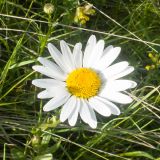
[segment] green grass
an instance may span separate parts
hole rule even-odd
[[[80,4],[83,5],[88,1],[66,0],[62,1],[56,0],[45,1],[31,0],[24,1],[16,0],[0,0],[0,100],[0,159],[27,160],[25,159],[42,160],[99,160],[103,159],[116,160],[156,160],[160,159],[160,97],[159,80],[160,82],[159,68],[148,71],[145,70],[145,66],[153,63],[148,56],[148,52],[153,52],[159,56],[160,50],[159,22],[160,14],[160,4],[158,0],[110,0],[89,1],[97,12],[94,16],[90,16],[90,20],[84,26],[79,24],[74,23],[75,10]],[[135,67],[135,71],[128,78],[132,79],[138,83],[137,88],[131,91],[131,95],[134,99],[133,103],[129,105],[119,105],[122,113],[120,116],[112,116],[108,118],[104,118],[98,115],[98,125],[97,129],[93,130],[83,123],[77,123],[76,127],[71,127],[66,123],[60,123],[58,119],[60,110],[56,110],[49,113],[42,112],[42,108],[46,101],[41,101],[36,98],[39,89],[34,87],[30,81],[42,75],[33,72],[32,67],[37,61],[38,56],[48,57],[49,55],[46,45],[49,41],[59,48],[59,41],[63,39],[67,41],[72,48],[75,43],[80,42],[85,46],[87,39],[91,34],[95,34],[99,40],[104,38],[106,45],[122,46],[122,51],[118,61],[127,60],[131,65]],[[48,2],[53,3],[55,7],[54,13],[49,17],[43,10],[43,5]]]

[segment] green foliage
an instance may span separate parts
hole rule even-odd
[[[15,148],[11,149],[11,151],[12,159],[17,160],[25,160],[25,157],[23,152],[16,148]]]
[[[158,66],[152,70],[146,71],[145,66],[151,63],[147,53],[151,52],[154,53],[159,57],[160,49],[159,22],[160,12],[160,4],[158,0],[118,0],[120,1],[111,0],[87,1],[94,5],[92,6],[96,13],[92,16],[89,15],[89,21],[84,25],[74,21],[77,8],[85,6],[87,2],[75,0],[66,0],[62,1],[58,0],[43,1],[33,0],[24,1],[18,0],[0,0],[0,98],[0,147],[0,158],[7,159],[24,160],[28,159],[39,160],[49,160],[53,159],[62,160],[99,160],[103,159],[120,160],[139,160],[160,159],[160,145],[159,141],[160,125],[160,111],[159,107],[160,101],[160,96],[159,83],[160,79]],[[79,121],[75,127],[71,127],[66,123],[59,123],[59,109],[49,113],[43,113],[42,106],[46,103],[37,99],[36,95],[39,90],[31,84],[32,80],[41,76],[32,71],[32,65],[37,63],[37,57],[41,56],[50,58],[46,45],[49,41],[59,48],[59,42],[62,38],[67,41],[71,47],[76,43],[80,41],[85,45],[90,34],[94,34],[99,38],[105,39],[106,46],[111,44],[122,47],[122,52],[118,61],[122,59],[128,61],[136,68],[131,78],[138,82],[138,87],[131,91],[134,101],[131,105],[120,106],[121,116],[101,117],[98,116],[98,127],[95,131]],[[55,6],[53,13],[48,15],[43,10],[45,3],[51,3]]]
[[[45,155],[41,155],[34,158],[34,160],[52,160],[53,158],[52,154],[43,154]]]
[[[143,157],[154,160],[155,158],[149,154],[145,152],[139,151],[135,151],[133,152],[128,152],[120,154],[121,156],[130,157]]]

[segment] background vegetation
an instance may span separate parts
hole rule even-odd
[[[99,0],[95,1],[61,0],[0,0],[0,158],[4,160],[8,159],[15,160],[102,160],[151,160],[160,159],[160,113],[159,102],[160,104],[159,87],[160,75],[159,69],[160,35],[159,37],[160,15],[160,4],[159,0]],[[111,44],[122,47],[122,51],[118,61],[126,60],[135,67],[135,72],[128,77],[139,83],[137,88],[131,92],[134,99],[133,104],[120,106],[122,113],[120,116],[112,116],[108,118],[104,118],[98,115],[98,128],[93,130],[83,123],[77,123],[76,127],[71,127],[66,123],[59,123],[59,110],[48,113],[42,112],[42,106],[46,103],[36,98],[36,94],[40,90],[31,85],[31,80],[42,76],[32,71],[32,66],[37,62],[36,58],[40,55],[46,57],[49,55],[46,45],[49,41],[59,48],[59,41],[64,38],[71,46],[80,41],[85,46],[87,39],[91,34],[95,34],[97,37],[105,40],[106,46]],[[89,3],[93,4],[94,14],[88,15],[89,21],[82,24],[81,21],[75,21],[76,11],[78,7],[83,7]],[[43,8],[46,3],[52,3],[54,6],[54,12],[49,15],[44,12]]]

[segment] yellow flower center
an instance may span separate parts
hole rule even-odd
[[[87,68],[80,68],[71,72],[68,76],[66,80],[66,83],[68,91],[73,95],[77,96],[75,97],[85,98],[87,98],[86,99],[94,96],[97,95],[97,94],[99,90],[101,85],[101,81],[100,77],[94,70]]]

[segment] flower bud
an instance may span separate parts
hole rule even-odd
[[[51,14],[54,12],[54,5],[50,3],[46,3],[44,6],[44,11],[45,13],[50,15]]]
[[[31,140],[31,143],[33,147],[38,147],[38,146],[40,143],[40,137],[36,135],[34,135]]]

